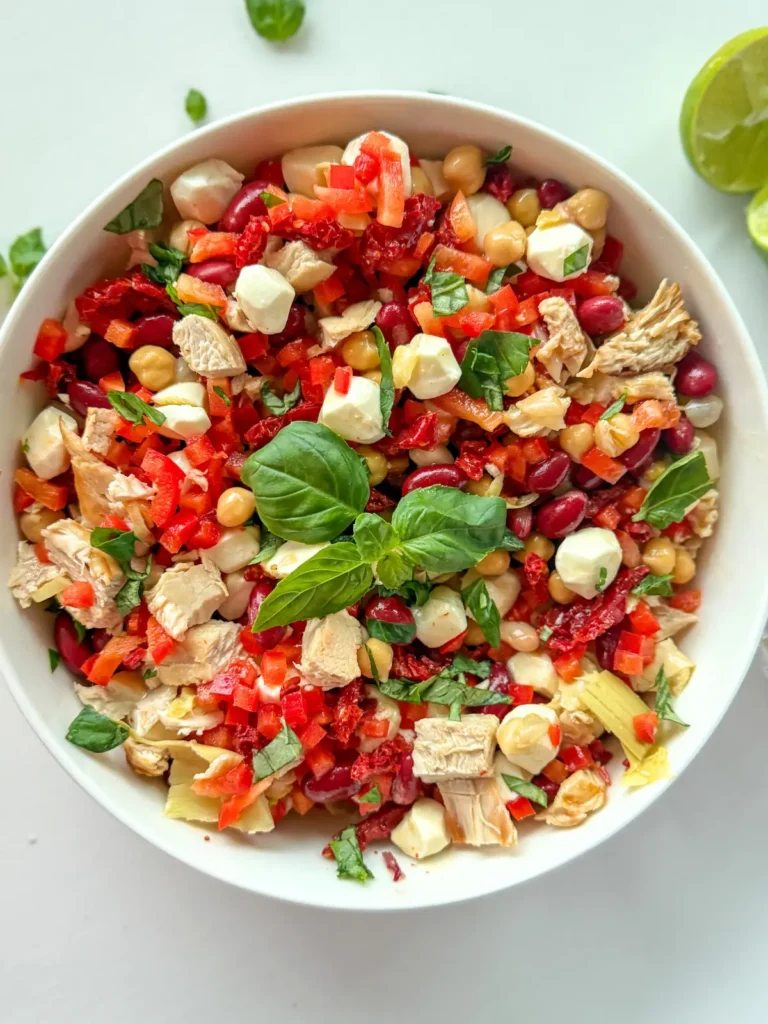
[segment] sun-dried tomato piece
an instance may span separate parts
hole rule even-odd
[[[487,461],[485,454],[488,447],[484,441],[474,441],[470,440],[461,442],[459,447],[460,453],[454,464],[463,470],[470,479],[477,481],[483,477],[485,465]]]
[[[65,385],[76,378],[76,368],[71,364],[62,360],[57,360],[52,362],[42,362],[32,369],[21,374],[21,379],[37,382],[43,382],[49,395],[53,398],[61,391]]]
[[[511,171],[507,164],[489,164],[486,169],[486,174],[482,191],[488,193],[504,204],[509,200],[515,189]]]
[[[362,710],[359,705],[364,695],[362,681],[358,679],[350,683],[342,689],[333,713],[333,727],[335,735],[340,743],[347,744],[363,714]]]
[[[371,488],[369,498],[365,508],[365,512],[379,512],[389,508],[394,507],[396,503],[393,499],[374,488]]]
[[[600,511],[607,505],[617,502],[623,497],[630,485],[626,484],[619,484],[615,486],[595,491],[589,494],[585,518],[591,518]]]
[[[423,655],[418,655],[406,650],[401,646],[393,645],[393,657],[392,676],[418,682],[426,680],[435,675],[444,667],[445,659],[438,661]]]
[[[441,245],[454,249],[460,249],[462,243],[456,234],[454,230],[447,212],[442,218],[435,235],[435,245]]]
[[[342,227],[336,220],[329,219],[310,222],[297,220],[283,222],[276,229],[275,233],[288,240],[303,240],[311,249],[320,250],[328,248],[345,249],[353,243],[355,236],[350,230]]]
[[[159,307],[175,311],[175,305],[164,287],[149,280],[141,270],[134,270],[130,277],[131,289],[133,293],[131,299],[137,311],[145,314],[153,312]]]
[[[592,612],[587,620],[574,634],[575,643],[586,643],[595,639],[622,620],[626,612],[626,600],[631,590],[635,587],[648,575],[649,570],[646,566],[622,570],[611,585],[595,601]]]
[[[528,586],[532,591],[537,603],[541,604],[548,600],[549,595],[547,582],[549,574],[547,561],[532,552],[527,555],[523,564],[523,573]]]
[[[391,740],[387,740],[371,752],[361,752],[353,764],[351,770],[352,777],[355,781],[364,782],[377,774],[395,774],[399,769],[402,758],[405,754],[410,752],[407,743],[399,735]]]
[[[635,540],[640,543],[643,543],[650,539],[654,536],[654,531],[650,524],[643,522],[628,522],[623,529]]]
[[[388,838],[393,830],[402,820],[406,812],[407,808],[403,806],[395,806],[388,808],[384,808],[380,811],[373,814],[355,827],[359,846],[362,852],[372,841]]]
[[[316,422],[321,409],[320,403],[308,402],[302,402],[287,413],[279,416],[268,417],[256,423],[245,432],[245,439],[248,444],[255,449],[261,448],[275,437],[280,430],[290,422],[301,421]]]
[[[366,228],[360,243],[360,255],[363,271],[374,272],[381,261],[392,261],[411,255],[421,235],[433,227],[440,204],[436,199],[420,193],[405,200],[402,226],[398,228],[388,227],[375,221]]]
[[[394,883],[406,877],[394,855],[388,851],[384,851],[382,854],[382,858],[388,870],[391,872]]]
[[[106,310],[110,310],[110,317],[126,318],[131,311],[127,298],[132,290],[131,282],[128,278],[103,279],[85,290],[75,298],[75,304],[81,321],[92,327],[95,318]]]
[[[430,412],[420,416],[411,424],[399,432],[395,440],[400,450],[419,449],[431,451],[435,449],[438,443],[438,413]]]
[[[258,263],[262,257],[266,248],[267,241],[271,227],[271,223],[268,215],[256,215],[250,217],[242,233],[236,242],[235,251],[235,266],[240,269],[247,265]]]

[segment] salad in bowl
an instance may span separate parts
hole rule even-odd
[[[697,556],[718,520],[718,446],[709,431],[721,415],[717,369],[697,351],[701,334],[679,285],[664,279],[645,303],[622,270],[622,240],[610,234],[610,195],[585,183],[530,177],[514,168],[511,143],[494,154],[468,143],[428,160],[387,130],[370,130],[342,145],[300,147],[241,171],[215,156],[184,169],[168,187],[154,178],[105,229],[125,239],[125,270],[76,294],[61,318],[42,321],[24,386],[45,387],[49,400],[23,433],[12,498],[22,537],[9,587],[23,608],[41,604],[52,612],[51,668],[64,662],[83,707],[66,732],[71,743],[97,755],[120,748],[134,772],[166,786],[165,816],[251,835],[270,832],[285,818],[329,812],[325,853],[343,879],[367,880],[366,846],[384,839],[413,861],[438,855],[449,846],[523,848],[530,829],[576,827],[610,801],[611,785],[641,786],[669,775],[666,745],[685,726],[673,706],[695,671],[680,635],[698,620]],[[383,854],[395,880],[404,868],[389,849]]]

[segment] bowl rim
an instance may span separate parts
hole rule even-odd
[[[313,109],[340,102],[355,104],[391,100],[406,104],[412,102],[502,118],[514,129],[516,125],[577,153],[609,173],[644,203],[663,228],[677,238],[735,327],[739,348],[752,375],[764,422],[768,424],[768,386],[753,342],[741,316],[725,286],[697,244],[657,200],[616,165],[562,133],[533,120],[493,105],[439,93],[412,90],[348,90],[312,94],[252,107],[216,121],[166,145],[138,163],[99,194],[57,238],[31,276],[32,281],[40,280],[61,251],[68,247],[90,217],[113,203],[113,197],[132,181],[152,171],[160,161],[184,152],[189,143],[212,137],[234,124],[303,107],[309,114]],[[416,892],[405,907],[391,904],[354,905],[350,900],[333,901],[320,893],[314,898],[288,896],[258,885],[259,878],[239,878],[212,863],[208,868],[145,827],[140,819],[106,797],[91,778],[87,765],[67,756],[65,748],[31,702],[7,655],[5,642],[0,639],[0,671],[16,703],[47,750],[83,790],[113,816],[158,849],[195,870],[248,892],[299,905],[336,910],[379,911],[417,910],[435,906],[459,904],[535,880],[599,847],[646,811],[689,766],[717,728],[743,682],[761,638],[768,613],[768,577],[763,583],[761,600],[753,605],[753,622],[747,643],[734,655],[730,689],[722,693],[720,711],[677,769],[675,776],[637,792],[638,805],[630,819],[613,823],[582,848],[545,864],[539,871],[501,886],[495,882],[475,888],[471,893],[420,899]],[[0,350],[7,346],[32,292],[25,284],[0,327]]]

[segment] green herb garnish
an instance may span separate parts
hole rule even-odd
[[[188,92],[185,101],[185,108],[188,115],[193,123],[197,124],[203,120],[207,113],[207,102],[205,96],[197,89],[191,88]]]

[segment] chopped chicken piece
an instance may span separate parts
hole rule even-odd
[[[220,325],[203,316],[192,314],[184,317],[175,324],[173,331],[173,339],[186,363],[197,374],[212,377],[232,376],[246,371],[246,364],[240,348],[234,338]]]
[[[324,689],[328,689],[345,686],[361,674],[357,659],[357,652],[364,642],[365,634],[358,621],[343,610],[320,619],[309,619],[302,640],[302,659],[299,667],[302,675],[306,681]]]
[[[424,718],[415,723],[416,738],[413,751],[414,775],[428,782],[439,782],[446,779],[469,778],[479,778],[491,774],[498,719],[490,715],[463,715],[460,721],[453,721],[447,718]]]
[[[692,345],[696,345],[701,337],[696,321],[691,319],[684,306],[681,289],[677,283],[670,284],[664,280],[647,306],[636,312],[620,330],[609,336],[599,349],[590,365],[580,372],[579,376],[589,378],[597,370],[610,374],[640,374],[669,367],[681,360]]]
[[[511,847],[517,845],[517,832],[500,794],[496,779],[492,777],[485,779],[456,779],[439,783],[438,787],[445,805],[447,830],[453,842],[475,846],[492,845]],[[491,716],[473,716],[481,719]]]
[[[233,659],[245,657],[239,642],[241,626],[237,623],[213,620],[189,629],[183,639],[157,668],[158,678],[164,685],[179,686],[190,686],[209,681],[218,673],[225,670]]]
[[[334,349],[346,338],[354,332],[367,329],[373,322],[381,307],[381,303],[374,300],[366,300],[352,304],[346,308],[341,316],[324,317],[319,320],[319,326],[321,333],[321,347],[324,352]]]
[[[245,373],[236,376],[232,378],[232,391],[233,395],[237,395],[243,392],[253,401],[258,399],[265,384],[271,382],[273,378],[269,376],[263,376],[255,377]]]
[[[291,241],[276,252],[265,257],[264,261],[268,267],[275,269],[284,276],[297,294],[309,291],[332,276],[336,269],[332,263],[324,261],[320,256],[302,241]]]
[[[123,745],[127,761],[131,768],[138,774],[152,777],[161,776],[170,768],[170,758],[168,750],[162,748],[140,743],[129,737]]]
[[[553,296],[542,301],[539,305],[539,309],[549,332],[549,339],[540,346],[536,355],[537,360],[545,367],[555,383],[561,384],[581,368],[588,353],[587,339],[570,305],[564,298]]]
[[[712,536],[714,527],[719,517],[718,507],[719,497],[719,492],[713,488],[708,491],[687,511],[686,520],[691,526],[695,535],[702,539]]]
[[[672,637],[678,633],[699,621],[699,617],[695,614],[675,608],[658,598],[645,597],[644,600],[651,605],[654,616],[659,623],[660,629],[653,637],[656,642]]]
[[[129,724],[135,733],[144,738],[168,738],[167,732],[160,724],[160,716],[175,698],[177,693],[176,686],[161,685],[147,692],[138,702],[130,714]],[[158,669],[158,678],[160,678],[161,665]]]
[[[33,544],[25,541],[18,542],[16,564],[11,570],[8,583],[14,598],[19,601],[22,608],[30,608],[34,594],[44,584],[49,582],[61,574],[56,565],[39,562]]]
[[[116,410],[96,407],[89,407],[87,413],[82,435],[82,445],[87,451],[101,455],[106,455],[120,422],[120,418]]]
[[[537,815],[537,819],[558,827],[571,827],[579,825],[585,821],[588,815],[601,809],[606,803],[606,782],[597,772],[590,770],[578,770],[562,783],[552,803],[546,810]]]
[[[102,628],[114,633],[122,624],[122,617],[117,610],[114,598],[125,582],[125,578],[114,558],[90,545],[90,530],[73,520],[63,518],[42,531],[45,548],[52,563],[73,581],[82,581],[90,583],[94,590],[95,602],[90,608],[71,608],[69,613],[87,628]]]
[[[75,689],[79,698],[83,704],[91,707],[98,712],[113,719],[120,720],[127,718],[147,692],[148,686],[138,671],[122,671],[115,674],[106,686],[75,683]]]
[[[220,605],[225,601],[228,595],[219,571],[211,561],[204,556],[200,565],[181,563],[165,571],[156,585],[147,595],[147,604],[150,611],[167,633],[175,639],[181,639],[190,627],[207,622]]]
[[[545,387],[508,408],[503,414],[503,418],[511,431],[522,437],[540,436],[550,430],[559,430],[564,428],[565,424],[564,418],[571,401],[560,387]]]
[[[135,476],[117,472],[111,480],[106,489],[106,497],[112,505],[122,504],[133,501],[149,501],[155,496],[156,490],[154,485],[148,485]]]
[[[671,401],[675,399],[675,394],[671,379],[659,371],[653,371],[626,378],[607,378],[612,381],[611,390],[611,396],[615,401],[626,391],[626,404],[633,404],[642,400],[653,399],[664,401]]]

